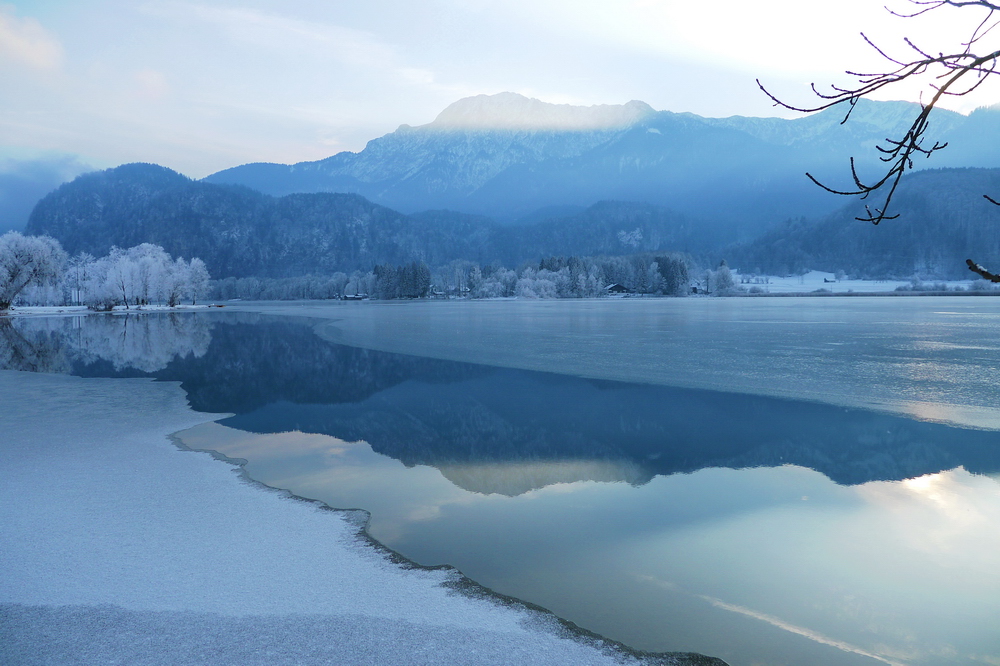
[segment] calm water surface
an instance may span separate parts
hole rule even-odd
[[[246,460],[251,477],[337,507],[368,509],[372,536],[421,564],[449,563],[493,589],[542,605],[580,625],[643,650],[696,650],[738,664],[1000,664],[1000,403],[994,381],[1000,361],[1000,309],[992,299],[868,299],[664,300],[624,302],[350,304],[271,308],[271,316],[243,313],[19,320],[1,330],[4,366],[102,376],[148,375],[181,382],[195,409],[235,416],[179,434],[184,444]]]

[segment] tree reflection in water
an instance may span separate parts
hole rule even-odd
[[[39,372],[69,372],[78,364],[90,365],[100,361],[109,362],[116,372],[131,370],[147,373],[160,371],[176,358],[202,358],[208,350],[211,339],[211,320],[191,313],[133,313],[127,314],[97,314],[84,316],[0,318],[0,369]]]
[[[193,410],[235,414],[221,424],[253,433],[303,432],[329,435],[345,441],[365,441],[375,451],[410,465],[432,465],[455,484],[477,492],[517,494],[548,485],[583,480],[620,480],[639,486],[658,476],[693,472],[707,467],[746,468],[793,464],[817,470],[841,485],[911,478],[960,467],[982,475],[1000,472],[996,432],[965,429],[872,411],[764,396],[607,381],[396,354],[335,344],[316,336],[312,321],[227,312],[207,312],[0,319],[0,368],[70,373],[86,377],[151,377],[181,383]]]

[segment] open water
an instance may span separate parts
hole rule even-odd
[[[84,376],[150,376],[181,383],[195,409],[234,416],[178,434],[183,444],[244,460],[252,478],[337,507],[368,509],[371,535],[421,565],[450,564],[496,591],[538,604],[586,628],[645,651],[697,651],[740,664],[1000,664],[1000,321],[1000,301],[989,298],[915,298],[677,299],[528,302],[274,305],[189,314],[20,319],[0,328],[4,367],[72,372]]]

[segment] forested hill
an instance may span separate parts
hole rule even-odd
[[[650,204],[603,202],[572,216],[516,227],[501,227],[488,218],[445,211],[433,211],[407,216],[353,194],[312,193],[274,197],[243,187],[194,181],[164,167],[148,164],[130,164],[81,176],[46,196],[34,209],[26,230],[30,234],[48,234],[58,239],[69,253],[106,254],[112,246],[129,247],[146,241],[160,245],[173,256],[199,257],[205,261],[213,277],[282,276],[371,269],[377,264],[422,261],[433,267],[459,258],[486,264],[497,261],[509,266],[551,255],[627,254],[632,252],[706,249],[706,236],[687,218]]]
[[[943,169],[913,173],[903,180],[892,202],[891,213],[900,215],[898,219],[885,220],[877,226],[853,219],[864,214],[863,201],[855,201],[834,214],[815,222],[800,220],[787,222],[750,243],[726,250],[728,262],[745,270],[785,275],[805,269],[834,271],[843,270],[849,274],[875,277],[916,275],[925,277],[964,278],[974,277],[967,269],[965,262],[969,258],[994,270],[1000,267],[1000,209],[983,198],[984,193],[1000,200],[1000,169]]]

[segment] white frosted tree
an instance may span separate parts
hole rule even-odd
[[[68,258],[58,241],[48,236],[25,236],[13,230],[0,237],[0,311],[8,310],[18,294],[30,285],[43,285],[57,281]]]
[[[207,292],[210,278],[209,273],[205,264],[200,258],[192,258],[189,263],[188,292],[191,298],[192,304],[196,304],[198,298]]]
[[[207,292],[209,277],[205,263],[194,257],[189,263],[181,258],[175,260],[158,245],[143,244],[129,249],[113,248],[108,256],[74,267],[81,277],[74,282],[80,284],[81,300],[94,309],[108,310],[117,305],[123,305],[128,308],[156,303],[164,303],[172,308],[179,305],[182,297],[190,296],[193,303],[202,295]]]
[[[177,306],[184,294],[189,288],[191,276],[191,266],[180,257],[172,262],[167,262],[162,271],[161,281],[162,297],[166,304],[171,307]]]
[[[62,287],[67,304],[81,305],[84,301],[85,286],[90,278],[89,274],[93,269],[95,258],[87,253],[81,253],[68,260],[62,279]]]
[[[127,251],[113,246],[107,259],[108,263],[106,277],[111,289],[120,304],[122,304],[128,309],[133,301],[138,305],[138,294],[140,290],[140,268],[137,261],[130,257]]]
[[[133,298],[136,305],[143,305],[163,299],[164,282],[172,267],[172,260],[162,247],[148,243],[144,243],[125,250],[124,256],[127,261],[133,264],[134,277],[135,281]]]
[[[92,309],[103,310],[109,310],[115,305],[119,303],[118,293],[112,280],[111,271],[111,260],[109,256],[93,261],[83,272],[84,278],[81,284],[81,301]]]

